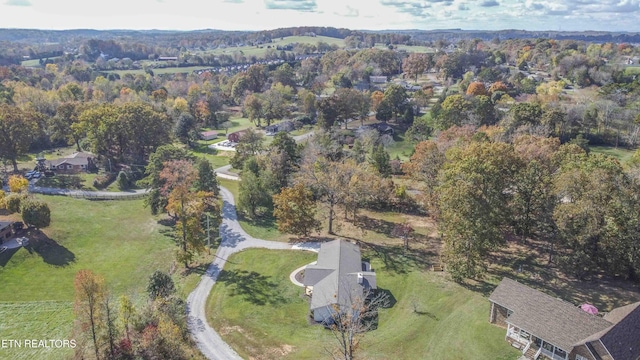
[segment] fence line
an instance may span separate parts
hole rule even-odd
[[[135,200],[144,198],[148,192],[135,192],[129,193],[115,192],[111,194],[104,192],[78,191],[68,191],[61,189],[30,189],[30,192],[46,195],[51,195],[66,196],[78,199],[99,200]]]

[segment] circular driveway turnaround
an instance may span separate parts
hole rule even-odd
[[[253,248],[308,250],[313,251],[318,248],[320,244],[310,243],[293,245],[286,243],[262,240],[251,237],[243,230],[238,222],[234,198],[228,189],[220,187],[221,196],[223,200],[222,217],[222,222],[220,226],[221,244],[216,253],[213,261],[197,286],[187,298],[187,310],[188,328],[198,347],[207,359],[219,360],[242,359],[228,344],[224,342],[214,329],[207,323],[206,314],[206,302],[209,294],[229,256],[244,249]]]

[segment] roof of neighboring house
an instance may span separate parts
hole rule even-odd
[[[87,165],[89,157],[90,158],[96,157],[93,153],[86,152],[76,152],[72,154],[58,159],[54,159],[47,162],[52,166],[57,166],[66,164],[73,165]]]
[[[360,251],[358,245],[340,239],[329,242],[322,243],[318,256],[317,264],[307,266],[304,275],[304,284],[313,286],[313,291],[310,308],[315,309],[334,304],[349,306],[357,299],[362,299],[364,288],[376,288],[376,281],[375,272],[363,272]],[[358,283],[360,276],[362,284]]]
[[[8,227],[9,227],[14,223],[12,222],[8,222],[0,221],[0,231],[4,230]]]
[[[640,357],[640,302],[636,302],[613,310],[604,316],[604,319],[613,324],[609,327],[596,333],[581,341],[580,344],[588,342],[595,341],[599,339],[613,357],[613,359],[636,359]]]
[[[210,136],[217,135],[217,131],[213,130],[209,130],[211,131],[205,131],[200,133],[202,136],[207,137],[205,136]]]
[[[577,343],[590,336],[611,326],[612,323],[596,315],[588,314],[575,305],[549,295],[505,277],[490,296],[489,300],[514,312],[505,321],[557,346],[569,353]]]

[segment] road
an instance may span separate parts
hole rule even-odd
[[[189,330],[198,347],[206,358],[213,360],[229,360],[241,358],[228,344],[224,342],[213,328],[207,322],[205,307],[208,296],[229,256],[244,249],[253,248],[282,249],[295,249],[316,251],[319,245],[315,243],[308,243],[300,245],[293,245],[286,243],[262,240],[251,237],[241,227],[238,221],[234,198],[230,191],[224,187],[220,187],[221,196],[223,200],[222,221],[220,228],[221,244],[216,252],[214,260],[195,289],[187,298],[187,313]]]

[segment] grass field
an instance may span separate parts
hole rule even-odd
[[[640,66],[628,66],[626,67],[625,68],[625,74],[627,75],[631,75],[640,74]]]
[[[604,154],[614,157],[619,160],[621,163],[626,164],[632,157],[636,150],[634,149],[630,149],[619,147],[617,148],[609,146],[590,146],[591,153]]]
[[[264,44],[257,46],[250,46],[232,47],[220,48],[205,51],[205,53],[219,55],[225,54],[229,55],[238,52],[242,52],[243,55],[248,57],[250,56],[263,57],[269,49],[268,46],[279,52],[281,50],[276,50],[277,47],[296,43],[312,44],[316,45],[320,42],[324,42],[330,45],[335,45],[341,48],[345,46],[344,40],[336,38],[321,36],[312,37],[308,36],[291,36],[289,37],[285,37],[281,39],[274,39],[273,42]]]
[[[49,204],[51,211],[51,226],[43,230],[43,235],[32,231],[29,235],[31,247],[0,253],[0,280],[2,287],[0,294],[0,339],[30,339],[69,338],[73,319],[71,302],[74,296],[73,282],[76,272],[82,269],[90,269],[104,277],[113,295],[129,294],[133,298],[145,298],[148,278],[154,270],[170,271],[174,265],[174,243],[167,234],[171,229],[158,223],[159,218],[150,215],[149,210],[144,208],[142,200],[130,201],[92,201],[52,196],[38,196]],[[179,294],[186,296],[200,279],[195,272],[187,276],[179,275],[180,269],[178,264],[174,278]],[[24,353],[26,358],[53,359],[65,358],[58,352],[49,354],[23,351],[14,353],[9,358],[18,358]]]
[[[363,359],[517,359],[519,353],[504,341],[505,330],[488,324],[489,304],[485,297],[448,281],[439,273],[426,272],[416,268],[407,269],[403,272],[397,272],[385,266],[381,259],[364,252],[365,256],[370,256],[377,275],[378,287],[390,291],[395,303],[391,308],[381,310],[379,328],[365,335],[359,355]],[[208,300],[207,307],[209,321],[225,340],[244,357],[267,359],[329,359],[328,351],[336,344],[331,334],[320,326],[307,323],[308,303],[302,294],[302,288],[293,285],[288,279],[290,272],[300,266],[315,260],[316,254],[301,252],[277,251],[253,249],[234,255],[221,275]]]
[[[73,313],[72,302],[64,301],[35,301],[31,302],[0,302],[0,336],[5,340],[46,339],[68,339],[72,329]],[[37,359],[57,359],[68,358],[73,354],[73,350],[69,349],[37,348],[27,349],[25,344],[22,344],[23,348],[15,349],[0,349],[0,358],[20,360]]]

